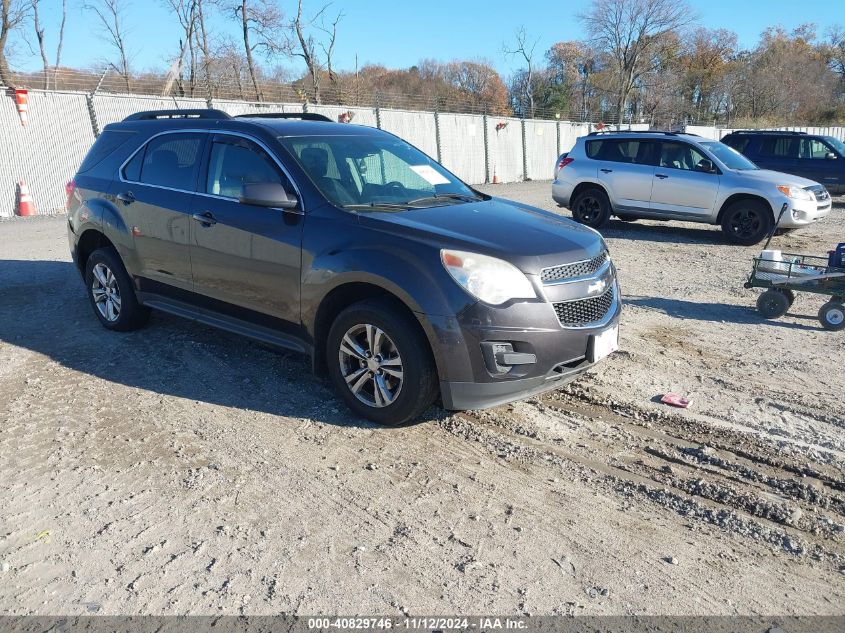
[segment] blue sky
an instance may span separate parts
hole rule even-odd
[[[380,63],[389,67],[406,67],[426,58],[448,61],[455,59],[489,59],[501,73],[508,74],[519,66],[516,60],[506,58],[501,52],[503,42],[511,40],[517,27],[524,25],[532,39],[539,39],[537,50],[540,54],[556,41],[582,38],[585,32],[575,16],[590,5],[590,0],[578,0],[519,2],[491,0],[360,0],[354,2],[335,0],[332,11],[342,10],[345,15],[340,26],[335,58],[338,68],[353,70],[357,53],[359,65]],[[691,2],[702,26],[728,28],[737,32],[742,46],[752,46],[766,26],[777,25],[792,28],[803,22],[815,22],[821,35],[827,26],[837,23],[845,25],[845,0],[696,0]],[[161,0],[128,0],[127,18],[129,47],[133,54],[133,67],[138,70],[165,69],[168,60],[176,51],[180,29],[177,21],[163,6]],[[70,0],[71,6],[62,65],[85,67],[100,65],[107,45],[92,32],[93,20],[81,10],[82,0]],[[54,50],[60,0],[42,0],[49,50]],[[11,59],[15,68],[34,70],[40,68],[40,58],[24,47]],[[231,15],[223,16],[216,12],[214,29],[238,37],[238,23]],[[290,12],[294,7],[294,0],[281,0],[282,7]],[[324,0],[306,0],[306,7],[319,8]],[[294,70],[300,70],[296,62],[283,62]]]

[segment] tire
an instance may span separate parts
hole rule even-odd
[[[429,345],[417,322],[391,299],[370,299],[353,304],[339,314],[332,325],[327,338],[326,360],[331,381],[350,409],[361,416],[383,425],[399,425],[416,418],[432,404],[438,394],[438,377]]]
[[[104,248],[94,251],[85,262],[85,280],[88,297],[94,312],[101,324],[109,330],[126,332],[142,328],[149,318],[150,310],[139,304],[131,280],[115,250],[111,248]]]
[[[822,306],[818,314],[819,321],[826,330],[837,331],[845,329],[845,304],[834,301],[830,301]]]
[[[781,292],[787,297],[790,308],[794,304],[796,296],[792,290],[788,289],[779,289],[780,293]]]
[[[777,289],[769,289],[764,292],[758,297],[757,304],[757,309],[764,318],[769,319],[775,319],[785,315],[790,305],[789,297],[783,292]]]
[[[573,199],[571,207],[572,216],[575,221],[595,229],[599,228],[605,224],[609,217],[611,212],[610,203],[606,193],[601,189],[596,187],[592,187],[582,191]]]
[[[725,210],[721,224],[723,232],[729,242],[740,245],[749,246],[756,244],[763,240],[772,228],[774,220],[771,210],[765,203],[757,200],[747,199],[734,202]]]

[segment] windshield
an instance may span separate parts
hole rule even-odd
[[[834,137],[828,136],[823,136],[824,140],[834,148],[840,155],[845,156],[845,143],[838,139]]]
[[[356,135],[281,137],[280,141],[294,156],[313,182],[328,200],[340,207],[358,209],[367,207],[398,208],[438,206],[482,198],[435,161],[400,139],[384,135]]]
[[[712,154],[728,168],[736,170],[754,170],[759,169],[756,165],[736,150],[723,143],[715,141],[706,141],[698,143]]]

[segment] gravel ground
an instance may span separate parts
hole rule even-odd
[[[144,331],[122,335],[106,332],[95,321],[67,252],[63,217],[0,222],[0,614],[55,614],[485,613],[518,614],[845,614],[845,416],[843,412],[845,333],[824,332],[814,319],[822,298],[801,294],[787,317],[762,323],[753,308],[757,293],[741,288],[754,250],[724,245],[714,226],[612,221],[604,231],[619,272],[625,298],[620,352],[569,387],[542,397],[486,411],[450,414],[433,407],[421,423],[384,430],[352,416],[324,383],[308,375],[306,359],[158,313]],[[776,240],[775,248],[818,254],[845,238],[845,210],[840,205],[826,222]],[[489,192],[552,209],[548,182],[490,186]],[[691,396],[692,408],[672,411],[654,400],[668,390]]]

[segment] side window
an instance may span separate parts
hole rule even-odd
[[[136,180],[142,183],[193,192],[196,188],[196,177],[203,141],[203,135],[184,133],[163,134],[151,140],[143,151],[136,156],[143,154],[143,158],[140,162],[140,173]],[[124,172],[125,179],[132,180],[128,167],[137,168],[132,160]]]
[[[608,140],[604,142],[598,157],[601,160],[634,164],[651,164],[651,152],[652,142],[638,139],[625,139],[621,140]]]
[[[825,143],[817,139],[807,138],[800,139],[799,157],[806,159],[826,159],[827,153],[833,153],[833,150]]]
[[[590,141],[586,142],[586,153],[589,158],[596,159],[598,158],[601,152],[602,147],[604,144],[604,140],[597,140],[595,141]]]
[[[146,148],[142,147],[139,151],[138,150],[123,169],[123,178],[128,181],[132,182],[136,182],[140,181],[141,168],[143,163]]]
[[[799,152],[799,147],[798,139],[793,137],[778,137],[772,136],[764,139],[761,144],[760,155],[769,156],[776,158],[798,158]]]
[[[212,143],[209,159],[208,172],[204,189],[206,193],[232,198],[241,198],[243,185],[253,183],[281,183],[287,192],[293,192],[290,184],[273,160],[260,146],[245,139],[232,137],[230,138],[216,138]]]
[[[726,139],[721,142],[723,142],[737,151],[741,153],[744,153],[750,143],[751,138],[747,136],[731,136]]]
[[[667,168],[686,170],[702,170],[703,165],[707,164],[711,164],[711,161],[694,147],[685,143],[675,142],[662,142],[660,151],[659,166]]]

